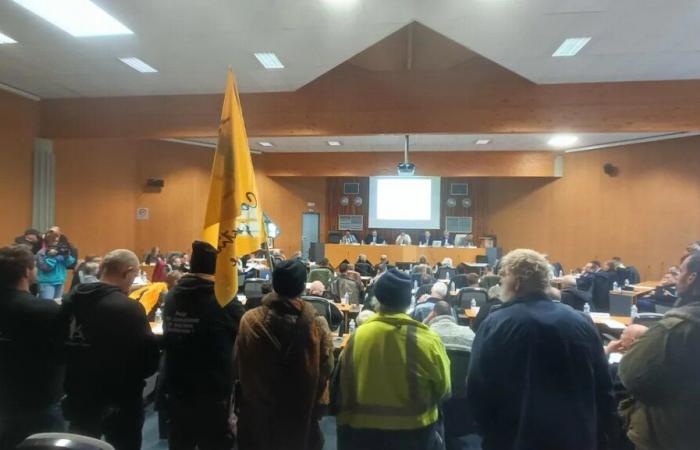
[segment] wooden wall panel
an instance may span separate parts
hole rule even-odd
[[[0,203],[4,212],[0,221],[0,243],[4,244],[14,242],[14,237],[21,235],[25,229],[31,226],[32,218],[32,177],[33,143],[39,132],[40,107],[39,103],[0,90]]]
[[[564,178],[558,179],[489,179],[490,230],[498,235],[499,242],[507,251],[516,247],[531,247],[550,254],[553,260],[561,261],[567,270],[594,258],[604,260],[616,255],[638,267],[644,278],[659,279],[665,269],[678,261],[688,243],[700,238],[700,138],[642,144],[607,150],[567,154],[565,160]],[[603,174],[602,165],[607,162],[617,165],[620,171],[616,178]]]

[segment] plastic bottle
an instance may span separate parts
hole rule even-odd
[[[348,303],[349,305],[349,293],[346,292],[343,297],[343,303],[347,305]]]
[[[625,279],[624,284],[625,287],[629,287],[630,286],[630,282],[629,279]]]
[[[416,289],[417,291],[418,287],[418,280],[414,280],[414,286],[413,284],[414,289]]]
[[[450,278],[450,273],[448,270],[446,273],[446,278],[449,282]]]
[[[613,284],[613,291],[620,291],[620,288],[616,280]]]
[[[590,304],[586,302],[583,307],[583,311],[585,314],[589,314],[591,313],[591,309]]]
[[[349,324],[349,333],[353,334],[356,329],[356,324],[355,319],[352,319]]]
[[[158,307],[155,313],[155,322],[158,324],[162,324],[163,320],[162,315],[162,309]]]
[[[637,318],[639,315],[637,306],[634,304],[631,306],[630,317],[633,319]]]
[[[473,309],[477,307],[477,303],[475,299],[473,298],[472,297],[470,304],[471,309]]]
[[[559,276],[560,278],[564,276],[564,274],[563,270],[560,270],[559,272]]]

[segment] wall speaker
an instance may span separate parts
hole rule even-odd
[[[619,168],[610,163],[605,163],[603,167],[603,170],[605,174],[611,177],[616,177],[619,173]]]
[[[164,180],[162,179],[157,179],[149,178],[146,183],[147,187],[162,188],[164,187]]]

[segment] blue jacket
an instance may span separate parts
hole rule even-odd
[[[607,448],[607,442],[615,419],[615,408],[611,388],[611,381],[601,339],[590,319],[566,305],[547,299],[543,293],[518,298],[491,312],[479,328],[473,345],[468,380],[468,403],[473,409],[477,423],[484,438],[483,450],[587,450]]]
[[[44,248],[39,251],[36,256],[38,269],[37,278],[38,283],[56,285],[65,283],[66,279],[66,267],[75,263],[75,259],[71,254],[66,257],[61,255],[51,256],[46,255],[47,250]]]

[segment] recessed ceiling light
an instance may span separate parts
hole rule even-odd
[[[283,69],[284,66],[275,53],[255,53],[255,56],[261,64],[261,65],[267,69]]]
[[[13,1],[62,29],[75,37],[121,35],[134,34],[131,30],[98,6],[89,0],[15,0]]]
[[[566,39],[552,55],[554,57],[567,57],[576,55],[591,39],[591,37],[583,37],[581,38],[570,38]]]
[[[273,144],[271,142],[265,141],[260,141],[259,144],[260,145],[263,147],[273,147]]]
[[[119,58],[120,61],[138,71],[142,73],[154,73],[159,71],[143,61],[135,57],[126,57],[124,58]]]
[[[568,147],[574,144],[578,141],[578,137],[573,135],[556,135],[549,139],[548,144],[553,147],[562,148]]]
[[[339,141],[331,140],[332,141],[327,141],[327,144],[330,146],[340,146],[343,144]]]
[[[490,143],[492,141],[489,139],[479,139],[475,141],[476,146],[477,145],[486,145]]]
[[[6,35],[0,32],[0,44],[12,44],[17,43],[17,41]]]

